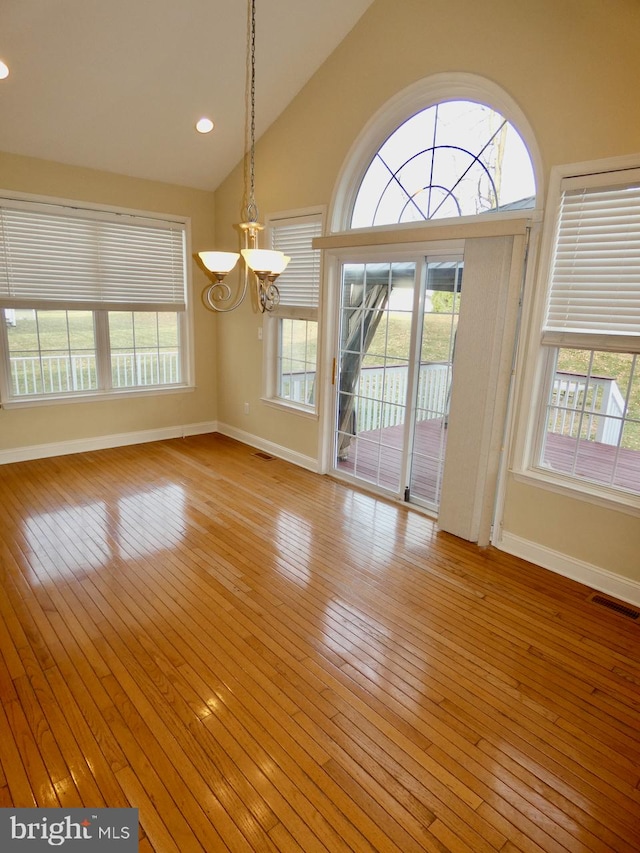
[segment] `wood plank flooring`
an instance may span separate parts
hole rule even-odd
[[[219,435],[183,439],[0,467],[1,557],[0,624],[0,806],[134,806],[140,809],[140,851],[277,851],[381,853],[541,853],[639,853],[640,842],[640,623],[588,601],[589,589],[492,549],[483,550],[437,531],[426,517],[277,460]]]

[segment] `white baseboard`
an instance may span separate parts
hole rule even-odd
[[[218,428],[217,422],[204,422],[196,424],[191,424],[125,433],[115,434],[16,448],[0,452],[0,465],[9,463],[98,450],[116,447],[216,432]]]
[[[218,432],[316,473],[319,469],[317,459],[306,456],[231,426],[213,421],[125,433],[114,434],[36,445],[32,445],[0,451],[0,465],[10,463],[92,451],[116,447]]]
[[[610,571],[568,556],[512,534],[504,532],[499,542],[492,543],[499,549],[586,585],[594,589],[640,607],[640,581],[636,581],[614,573]]]
[[[229,425],[219,423],[217,426],[217,431],[222,434],[255,448],[292,463],[315,473],[319,472],[319,464],[316,458],[306,456],[290,449],[265,440],[259,437]]]

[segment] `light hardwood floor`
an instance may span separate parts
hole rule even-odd
[[[640,850],[640,623],[588,601],[589,589],[489,548],[485,551],[436,531],[429,519],[215,435],[2,466],[0,472],[2,586],[0,597],[0,806],[138,806],[142,851],[267,851],[416,853],[550,851],[636,853]]]

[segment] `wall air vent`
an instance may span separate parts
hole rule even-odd
[[[599,594],[593,594],[588,598],[591,602],[607,608],[634,620],[640,620],[640,611],[629,605],[622,603]]]

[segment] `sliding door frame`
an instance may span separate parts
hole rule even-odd
[[[514,265],[510,277],[510,293],[514,291],[514,281],[524,282],[526,272],[526,246],[530,230],[535,227],[539,214],[534,210],[530,218],[497,215],[491,222],[487,217],[477,217],[472,220],[443,221],[407,228],[371,229],[367,231],[338,233],[315,239],[314,246],[324,250],[325,274],[323,305],[323,329],[322,350],[324,363],[319,424],[318,448],[319,472],[340,476],[334,471],[333,448],[335,425],[335,395],[332,380],[334,373],[333,359],[338,349],[338,325],[341,279],[341,265],[348,262],[361,263],[366,261],[375,262],[376,256],[382,261],[410,260],[431,255],[464,253],[465,239],[488,237],[511,236],[515,238],[513,256]],[[504,386],[500,392],[505,394],[505,414],[501,422],[497,418],[492,427],[493,442],[499,433],[502,439],[499,449],[493,451],[492,466],[497,469],[496,478],[491,484],[495,497],[490,518],[484,508],[479,535],[471,540],[486,544],[493,538],[493,523],[501,517],[503,480],[509,468],[505,461],[505,452],[509,445],[510,433],[511,383],[501,378]],[[518,319],[512,346],[512,359],[517,349],[519,323]],[[374,493],[380,491],[371,486],[370,491]]]
[[[323,302],[324,330],[322,347],[325,363],[322,373],[325,378],[322,390],[322,403],[320,411],[319,448],[319,471],[353,483],[357,479],[343,475],[334,467],[334,440],[337,418],[337,397],[334,384],[338,374],[338,365],[342,269],[344,264],[413,262],[416,266],[416,292],[422,292],[426,256],[454,255],[462,256],[464,251],[464,240],[456,239],[405,244],[390,244],[329,250],[325,254],[325,289]],[[399,499],[397,494],[365,481],[357,481],[371,491],[393,499]],[[409,428],[405,419],[405,439]],[[413,309],[415,314],[416,306],[415,299]],[[407,408],[408,417],[411,411]]]

